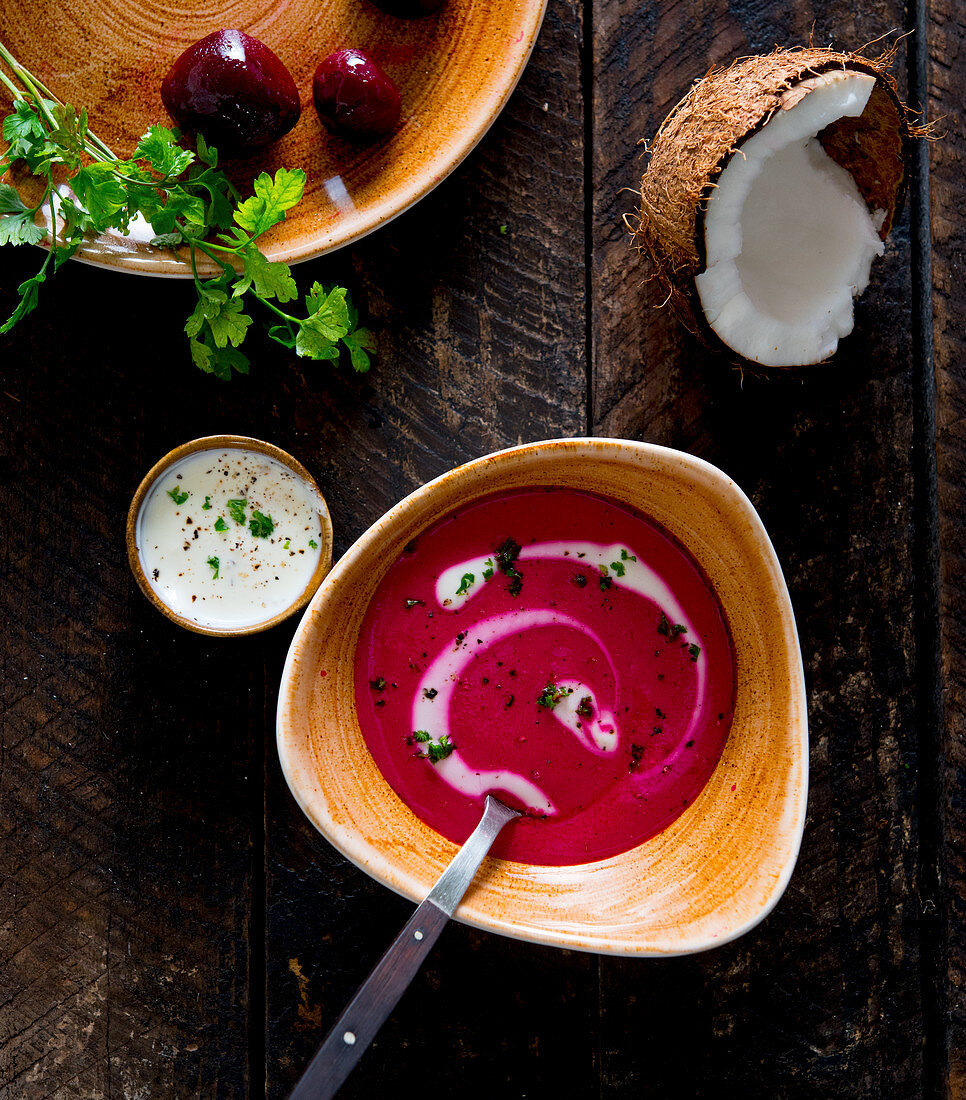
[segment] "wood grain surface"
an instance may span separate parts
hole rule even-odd
[[[326,1031],[413,910],[327,848],[298,810],[280,775],[274,744],[274,701],[291,628],[230,642],[186,634],[155,612],[138,592],[124,559],[124,521],[130,497],[146,469],[177,442],[223,430],[263,437],[293,452],[314,474],[332,510],[338,554],[411,488],[461,462],[513,442],[594,432],[678,446],[717,463],[750,494],[774,540],[797,611],[809,691],[812,748],[809,816],[800,862],[784,899],[764,923],[739,941],[702,956],[661,961],[594,958],[451,927],[340,1095],[422,1094],[517,1097],[966,1097],[966,772],[964,347],[964,11],[954,0],[905,9],[893,0],[823,5],[663,0],[553,0],[534,57],[506,111],[469,160],[426,201],[351,249],[297,269],[298,280],[338,280],[349,286],[380,337],[380,358],[366,377],[295,360],[276,345],[255,341],[252,375],[223,385],[190,367],[181,330],[192,289],[68,264],[45,293],[41,310],[0,342],[0,607],[5,635],[0,668],[0,1100],[286,1096]],[[622,223],[643,165],[639,145],[708,65],[782,43],[863,44],[894,28],[916,29],[895,70],[905,93],[924,102],[946,136],[919,155],[908,204],[833,366],[769,382],[742,378],[694,342],[658,304]],[[3,250],[0,312],[38,260],[34,252]]]
[[[934,794],[941,813],[939,864],[941,939],[945,949],[940,960],[943,983],[941,990],[949,1096],[966,1097],[966,814],[963,792],[966,779],[966,596],[963,580],[966,557],[966,312],[963,283],[966,272],[966,230],[963,213],[966,190],[966,113],[963,90],[966,85],[966,10],[951,0],[937,0],[930,6],[924,63],[929,112],[942,136],[929,148],[930,202],[933,249],[931,281],[936,390],[936,441],[938,489],[940,645],[944,705],[942,732],[935,749],[941,770]]]

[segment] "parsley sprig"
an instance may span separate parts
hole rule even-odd
[[[41,183],[38,200],[35,187],[0,183],[0,245],[50,244],[38,273],[18,286],[19,302],[0,330],[4,334],[37,307],[41,286],[75,253],[87,237],[113,229],[125,234],[138,214],[152,226],[154,247],[187,248],[198,301],[185,326],[192,361],[203,371],[227,380],[234,372],[249,373],[249,359],[240,349],[254,320],[246,308],[252,299],[269,315],[268,335],[300,356],[316,360],[337,360],[345,347],[355,371],[367,371],[376,345],[371,331],[361,327],[345,288],[313,283],[303,300],[304,314],[281,308],[300,296],[288,264],[269,260],[256,243],[301,200],[307,178],[301,169],[261,173],[253,183],[254,195],[244,200],[218,165],[218,153],[199,134],[195,150],[183,148],[178,131],[158,125],[150,126],[128,159],[119,158],[89,129],[87,113],[59,100],[0,43],[0,74],[0,82],[13,96],[13,110],[1,122],[7,149],[0,156],[0,176],[18,164]],[[211,261],[221,273],[205,278],[199,271],[199,254]]]

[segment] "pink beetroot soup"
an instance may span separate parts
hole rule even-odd
[[[718,761],[733,718],[734,653],[723,610],[701,569],[662,527],[616,502],[575,490],[548,488],[495,495],[460,509],[420,534],[390,567],[367,610],[355,656],[355,694],[362,732],[379,769],[400,797],[427,825],[460,844],[478,823],[487,791],[526,813],[501,833],[492,854],[534,864],[571,865],[616,855],[644,842],[679,816],[704,786]]]

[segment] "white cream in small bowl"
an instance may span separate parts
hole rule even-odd
[[[175,449],[150,471],[136,493],[128,516],[127,537],[130,565],[143,592],[168,618],[193,631],[213,635],[240,635],[267,629],[306,605],[331,566],[332,530],[327,506],[309,473],[294,458],[271,444],[241,436],[217,436],[196,440]]]

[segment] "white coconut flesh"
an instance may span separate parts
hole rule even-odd
[[[871,215],[850,173],[827,155],[816,135],[840,118],[861,116],[874,86],[875,77],[860,73],[836,71],[806,82],[786,94],[786,104],[760,130],[741,145],[719,177],[704,217],[706,268],[695,280],[705,319],[725,344],[747,359],[768,366],[794,366],[821,362],[834,352],[840,338],[850,332],[854,324],[853,301],[867,287],[872,260],[883,253],[884,245],[877,232],[885,215],[881,210]]]

